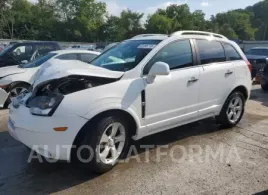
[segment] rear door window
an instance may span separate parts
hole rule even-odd
[[[226,61],[226,58],[225,54],[224,49],[221,43],[216,41],[203,40],[199,39],[200,40],[196,40],[196,42],[200,58],[200,61],[202,65],[204,64],[208,64],[213,63],[222,62]]]

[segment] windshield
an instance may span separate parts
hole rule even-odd
[[[55,53],[50,53],[37,59],[29,63],[20,65],[21,68],[32,68],[37,67],[41,65],[51,58],[57,54]]]
[[[268,49],[252,49],[248,51],[247,54],[252,55],[267,56],[268,56]]]
[[[91,64],[97,66],[105,68],[110,70],[117,71],[122,71],[124,72],[132,69],[137,66],[142,59],[159,43],[162,41],[160,40],[129,40],[121,43],[107,51],[102,54],[92,61]]]

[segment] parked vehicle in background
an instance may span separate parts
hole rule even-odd
[[[111,43],[106,46],[102,51],[103,54],[104,52],[119,44],[119,42],[113,42],[115,43]]]
[[[236,126],[242,118],[246,100],[250,97],[251,83],[251,66],[237,44],[218,34],[196,31],[178,31],[169,36],[162,35],[158,36],[143,36],[124,41],[94,59],[88,67],[82,68],[76,68],[60,71],[52,71],[53,65],[50,74],[41,75],[34,85],[33,91],[27,94],[23,94],[15,99],[10,107],[8,127],[11,135],[22,143],[31,148],[36,145],[33,149],[40,154],[48,158],[64,160],[69,160],[73,157],[79,156],[81,160],[87,161],[85,165],[97,172],[106,172],[113,168],[121,156],[125,154],[130,139],[139,139],[178,126],[211,117],[216,117],[218,123],[227,128]],[[56,146],[64,146],[64,149],[58,150]]]
[[[263,69],[266,63],[266,59],[268,58],[268,47],[257,47],[250,49],[246,54],[247,59],[248,59],[252,65],[252,79],[255,78],[260,70]]]
[[[61,49],[57,42],[41,42],[37,41],[35,42],[23,42],[15,43],[11,44],[4,48],[4,49],[0,54],[0,68],[13,65],[18,65],[22,63],[27,63],[47,54],[48,52],[57,50]]]
[[[0,70],[0,107],[5,107],[18,95],[23,92],[28,90],[32,84],[31,81],[35,78],[32,78],[40,68],[42,64],[51,59],[70,60],[79,60],[88,63],[101,53],[84,50],[57,50],[59,51],[54,51],[31,62],[26,64],[22,64],[18,66],[14,66],[2,68]]]
[[[137,35],[132,38],[135,38],[147,37],[154,36],[168,36],[165,34],[139,34],[141,35]]]
[[[96,43],[95,51],[102,52],[107,45],[107,43]]]
[[[95,51],[96,45],[92,44],[88,44],[90,45],[75,45],[67,49],[75,50],[74,49],[80,50],[84,50]]]
[[[259,74],[261,86],[264,91],[268,91],[268,57],[266,60],[266,64],[263,69],[260,70]]]
[[[6,46],[5,44],[0,44],[0,54]]]

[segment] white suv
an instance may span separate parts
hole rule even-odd
[[[250,94],[251,84],[251,67],[238,45],[221,35],[206,32],[188,31],[180,31],[168,36],[163,35],[153,36],[143,36],[124,41],[93,60],[87,68],[76,68],[54,72],[50,68],[50,74],[43,73],[36,82],[32,92],[21,96],[14,100],[10,107],[9,130],[12,136],[45,157],[55,159],[68,160],[77,155],[85,159],[94,154],[88,166],[99,172],[104,172],[110,170],[126,150],[128,143],[130,139],[138,140],[146,136],[160,132],[178,126],[210,117],[216,117],[218,123],[226,127],[234,127],[241,119],[244,112],[245,103]],[[90,146],[91,150],[81,150],[80,146]]]

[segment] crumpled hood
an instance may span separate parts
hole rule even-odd
[[[4,77],[10,75],[21,73],[23,73],[27,71],[26,69],[20,68],[19,69],[18,65],[14,65],[16,66],[11,66],[0,68],[0,77]]]
[[[45,81],[61,78],[66,77],[70,75],[79,75],[96,77],[111,78],[117,79],[123,76],[124,72],[113,71],[103,68],[91,65],[80,61],[72,60],[69,61],[65,60],[51,59],[42,65],[42,66],[39,70],[34,77],[34,79],[32,82],[34,87],[41,83]]]

